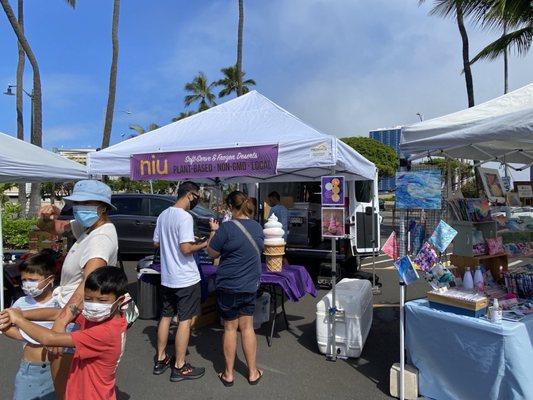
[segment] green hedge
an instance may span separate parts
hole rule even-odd
[[[2,212],[2,222],[3,240],[4,248],[17,249],[24,249],[28,247],[30,231],[36,226],[36,219],[25,219],[19,218],[20,208],[20,204],[8,203],[4,204]]]

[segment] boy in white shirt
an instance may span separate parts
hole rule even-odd
[[[199,270],[192,254],[207,247],[207,242],[195,244],[193,217],[188,212],[198,204],[199,198],[199,187],[195,183],[187,181],[181,184],[178,190],[178,198],[175,205],[162,212],[158,218],[153,240],[155,246],[160,248],[161,260],[161,296],[162,306],[161,317],[158,329],[157,352],[153,371],[154,375],[162,375],[170,366],[172,370],[170,380],[174,382],[201,378],[205,372],[205,368],[195,367],[186,362],[185,358],[189,340],[192,317],[199,314],[201,294]],[[175,340],[175,362],[167,355],[166,350],[171,320],[177,314],[179,322]]]
[[[17,327],[12,326],[3,332],[7,337],[24,342],[23,353],[19,369],[15,379],[15,387],[13,400],[42,399],[56,399],[55,392],[50,370],[50,364],[47,357],[47,352],[45,348]],[[19,264],[21,274],[22,288],[26,295],[17,300],[12,307],[24,310],[43,308],[52,308],[59,307],[58,301],[52,294],[54,281],[55,259],[51,254],[44,251]],[[35,322],[47,328],[51,328],[54,322]]]

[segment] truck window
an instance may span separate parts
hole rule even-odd
[[[370,203],[371,201],[371,193],[372,181],[368,180],[364,180],[366,181],[355,181],[355,196],[357,201],[361,203]]]

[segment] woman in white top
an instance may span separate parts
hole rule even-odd
[[[107,212],[114,207],[111,202],[111,189],[105,184],[99,181],[91,180],[84,180],[76,183],[72,195],[63,199],[72,203],[74,220],[70,221],[59,221],[60,210],[54,206],[44,206],[39,212],[38,227],[47,232],[58,235],[71,231],[77,240],[69,251],[62,266],[60,285],[53,292],[61,308],[68,307],[74,311],[83,308],[83,301],[84,283],[87,276],[96,269],[108,265],[115,266],[117,262],[118,248],[118,240],[116,230],[108,217]],[[55,350],[56,355],[52,361],[51,366],[52,377],[58,398],[63,398],[72,359],[72,354],[61,354]],[[24,314],[28,319],[35,319],[31,310]],[[60,318],[69,318],[69,313],[61,313]],[[54,324],[54,330],[60,324]]]

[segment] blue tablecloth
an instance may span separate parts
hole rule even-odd
[[[426,300],[416,300],[406,303],[406,345],[410,362],[419,369],[419,390],[422,395],[439,400],[451,399],[472,400],[484,400],[495,399],[506,400],[533,399],[533,314],[518,322],[503,321],[501,325],[492,323],[483,319],[464,316],[432,309]]]

